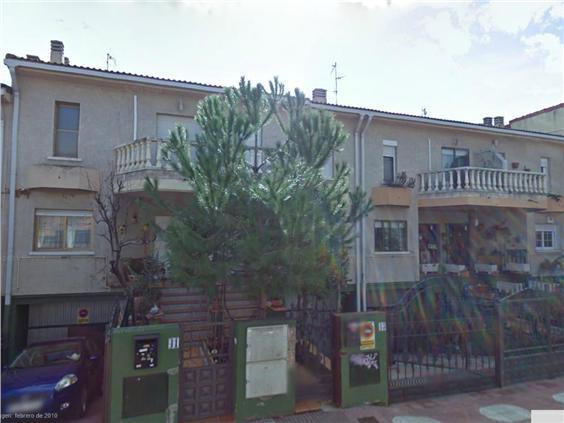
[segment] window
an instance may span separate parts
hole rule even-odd
[[[170,133],[175,130],[177,126],[181,126],[186,129],[188,142],[195,142],[196,136],[202,132],[200,127],[193,117],[176,115],[162,114],[157,114],[157,138],[161,140],[168,140],[170,137]],[[157,144],[152,144],[152,149],[151,156],[153,159],[152,165],[156,165],[157,150]],[[190,155],[192,160],[196,159],[195,148],[192,143],[190,150]],[[169,158],[172,160],[176,160],[175,156],[171,154]]]
[[[85,211],[36,210],[35,215],[35,232],[34,251],[86,251],[91,250],[93,223],[93,219],[92,212]]]
[[[255,133],[251,134],[245,141],[245,159],[247,163],[251,166],[261,166],[263,161],[262,138],[262,131],[256,133],[257,138],[255,144]],[[256,152],[256,164],[255,161],[255,150]]]
[[[331,154],[321,169],[321,174],[323,178],[328,180],[333,178],[334,174],[334,157],[332,152]]]
[[[55,129],[54,156],[59,157],[78,158],[78,153],[79,118],[80,110],[80,106],[76,104],[56,102]]]
[[[394,183],[396,176],[396,158],[397,142],[384,140],[383,153],[383,183],[388,184]]]
[[[165,140],[169,139],[170,135],[170,131],[174,131],[178,125],[185,127],[188,134],[188,138],[190,141],[194,141],[197,134],[202,133],[201,129],[193,117],[176,115],[162,114],[157,114],[157,138]]]
[[[407,251],[407,221],[395,221],[379,220],[375,222],[375,252],[392,252]]]
[[[445,169],[463,167],[469,166],[469,151],[466,149],[460,149],[444,147],[442,149],[442,168]]]
[[[535,245],[537,250],[553,250],[557,249],[557,233],[555,225],[536,225],[536,232]]]

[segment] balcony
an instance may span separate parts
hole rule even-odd
[[[434,171],[423,172],[418,175],[419,189],[419,199],[418,203],[420,207],[472,205],[511,207],[516,207],[541,210],[547,208],[547,202],[546,175],[534,172],[505,170],[489,168],[469,167],[461,167]]]
[[[159,190],[166,191],[191,192],[191,188],[163,159],[163,148],[167,142],[166,140],[151,138],[142,138],[130,143],[120,145],[114,148],[115,162],[115,173],[124,182],[122,192],[134,192],[143,191],[144,182],[146,177],[159,179]]]

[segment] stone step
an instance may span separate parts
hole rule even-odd
[[[164,323],[178,323],[191,322],[204,321],[208,319],[208,315],[207,311],[205,312],[185,312],[164,314],[162,321]]]
[[[176,313],[183,312],[201,312],[209,310],[207,304],[198,303],[188,304],[161,304],[161,310],[166,314]]]

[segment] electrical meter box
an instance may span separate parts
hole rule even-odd
[[[334,326],[337,330],[337,335],[335,339],[337,355],[335,370],[335,378],[334,401],[338,406],[347,407],[365,404],[388,404],[388,382],[387,378],[388,356],[386,317],[385,312],[365,312],[363,313],[343,313],[334,315]]]
[[[295,321],[273,320],[238,322],[236,326],[235,349],[235,416],[238,421],[276,416],[293,413],[295,404],[293,379],[295,340]]]
[[[180,334],[179,326],[175,324],[164,324],[160,325],[138,326],[110,329],[106,352],[106,404],[107,422],[129,422],[133,423],[156,422],[176,422],[178,403],[178,377]]]

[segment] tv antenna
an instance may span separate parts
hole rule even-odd
[[[109,65],[110,61],[113,62],[114,67],[116,65],[116,61],[114,57],[109,53],[106,53],[106,70],[109,70]]]
[[[338,104],[338,81],[344,78],[346,76],[338,74],[337,66],[337,62],[333,62],[331,73],[334,73],[334,78],[335,88],[333,92],[334,92],[335,96],[335,104]]]

